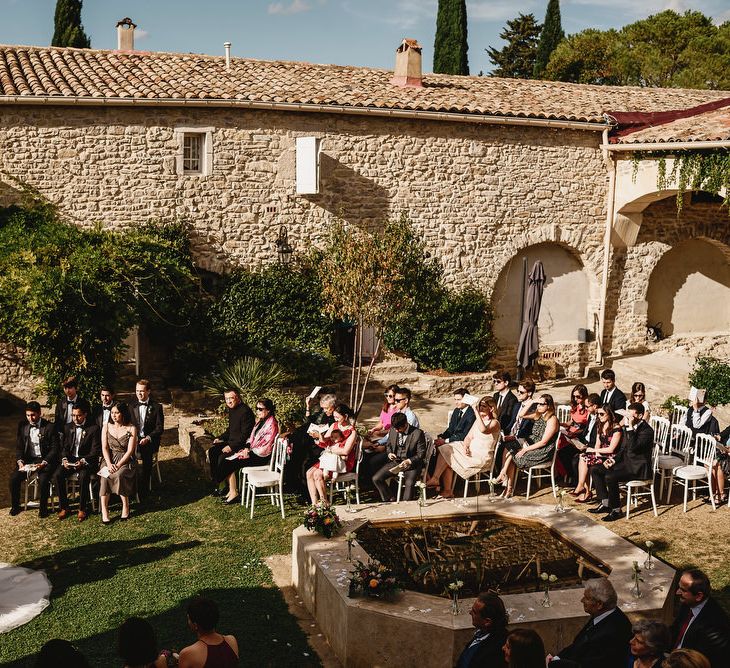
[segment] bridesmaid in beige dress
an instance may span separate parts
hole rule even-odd
[[[427,481],[427,485],[441,490],[440,495],[445,498],[453,497],[452,485],[454,472],[466,479],[482,471],[489,470],[493,460],[500,433],[500,422],[496,419],[497,405],[492,398],[487,396],[481,399],[475,412],[476,418],[470,431],[464,440],[441,445],[438,449],[438,456],[433,476]]]
[[[102,433],[102,452],[105,464],[109,473],[108,477],[100,477],[100,501],[102,520],[103,524],[110,524],[108,508],[110,494],[114,493],[120,496],[122,504],[121,520],[127,520],[129,516],[129,497],[136,494],[136,464],[137,428],[132,424],[129,409],[126,404],[120,404],[113,406],[110,412],[111,422],[105,424]]]

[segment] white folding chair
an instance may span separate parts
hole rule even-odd
[[[267,496],[273,501],[278,500],[281,512],[282,519],[285,518],[284,503],[284,470],[286,462],[286,439],[277,439],[272,454],[273,466],[272,470],[264,470],[250,471],[247,475],[247,489],[246,494],[250,495],[251,512],[249,517],[253,518],[257,490],[261,489],[270,490],[260,495]]]
[[[424,457],[424,464],[422,470],[422,475],[421,479],[424,483],[428,476],[428,472],[430,461],[434,454],[435,450],[435,445],[433,436],[426,432],[425,434],[426,445],[426,449]],[[396,504],[401,501],[402,490],[404,481],[404,472],[400,471],[397,476],[398,486],[397,491]]]
[[[28,473],[25,483],[25,494],[24,505],[26,512],[31,506],[36,507],[39,505],[40,486],[37,472]],[[54,489],[53,483],[51,480],[49,488],[49,506],[51,510],[55,510]],[[29,493],[31,488],[33,488],[33,495],[32,499],[29,499]]]
[[[666,478],[669,477],[669,485],[666,502],[669,503],[669,496],[672,486],[672,473],[675,468],[682,466],[688,463],[690,454],[690,448],[692,437],[692,432],[688,427],[677,425],[672,425],[669,434],[669,441],[664,454],[660,454],[658,461],[658,466],[660,474],[660,500],[663,494]]]
[[[570,422],[571,406],[569,405],[562,404],[557,406],[556,411],[556,415],[558,419],[559,423],[564,424],[562,423]]]
[[[651,416],[649,424],[654,431],[654,443],[659,446],[662,454],[667,453],[668,444],[668,440],[671,424],[669,419],[659,416]]]
[[[495,454],[488,469],[484,469],[474,474],[468,478],[462,478],[455,470],[452,479],[452,494],[456,484],[457,477],[464,479],[464,489],[463,498],[467,498],[468,494],[468,488],[470,481],[474,484],[477,495],[482,482],[487,482],[493,475],[496,462],[496,454],[502,441],[503,436],[501,431],[495,445]]]
[[[532,480],[540,481],[544,478],[550,478],[551,482],[551,490],[555,498],[557,499],[555,479],[555,465],[557,454],[557,444],[554,444],[554,450],[551,461],[538,464],[528,468],[526,472],[527,478],[526,500],[529,500]],[[515,489],[518,482],[520,472],[525,472],[518,469],[515,481]],[[540,471],[542,473],[534,473]],[[538,481],[538,487],[540,486]]]
[[[655,494],[655,479],[658,468],[658,460],[661,450],[659,444],[653,445],[652,460],[651,478],[644,480],[631,480],[626,482],[625,485],[627,495],[626,502],[626,519],[629,519],[631,504],[638,505],[638,497],[643,496],[648,496],[650,497],[655,517],[658,517]],[[638,491],[642,488],[648,488],[647,491]]]
[[[667,496],[667,502],[670,496],[673,482],[681,480],[684,487],[684,501],[683,510],[687,513],[687,502],[689,482],[693,482],[693,500],[696,499],[696,492],[698,487],[708,489],[713,510],[715,510],[715,504],[712,486],[712,469],[716,448],[716,441],[712,435],[698,434],[695,439],[695,444],[693,464],[680,466],[673,470],[673,479],[670,484]],[[707,479],[707,484],[698,485],[698,481]]]
[[[275,462],[274,451],[279,445],[280,440],[285,440],[281,436],[277,436],[272,451],[272,455],[270,458],[269,464],[246,467],[239,469],[239,488],[241,491],[241,506],[247,507],[248,503],[248,495],[244,491],[246,488],[246,482],[249,473],[255,471],[273,471]],[[284,446],[286,450],[286,442]]]
[[[348,483],[355,482],[356,503],[360,505],[359,488],[359,472],[360,466],[363,456],[363,441],[362,437],[357,437],[354,446],[356,449],[356,462],[355,469],[351,472],[343,473],[339,473],[336,478],[330,478],[326,479],[326,484],[329,488],[329,502],[332,506],[334,492],[344,492]]]
[[[671,425],[677,425],[684,426],[686,421],[686,416],[689,408],[678,404],[674,404],[671,419]]]
[[[67,492],[67,498],[74,496],[80,497],[79,478],[79,473],[74,473],[66,478]],[[96,501],[94,497],[92,483],[89,479],[89,492],[93,510],[96,511]]]

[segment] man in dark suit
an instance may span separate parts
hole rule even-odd
[[[585,611],[590,617],[589,621],[577,635],[572,644],[562,649],[554,656],[548,655],[547,662],[553,668],[618,668],[626,665],[629,648],[629,641],[632,636],[632,625],[626,616],[617,606],[617,596],[614,588],[608,579],[600,577],[587,580],[581,601]]]
[[[489,592],[483,592],[478,595],[470,611],[472,623],[476,630],[474,636],[461,654],[456,664],[456,668],[476,668],[484,666],[491,668],[505,668],[506,664],[502,648],[506,641],[508,618],[504,604],[497,594]]]
[[[62,383],[62,387],[64,396],[57,401],[55,408],[54,425],[60,439],[62,438],[66,425],[72,423],[72,413],[73,407],[79,399],[77,379],[72,376],[65,379]]]
[[[605,369],[601,374],[601,378],[604,389],[601,393],[601,405],[607,405],[615,412],[621,409],[625,409],[627,400],[625,395],[621,390],[616,387],[615,380],[615,374],[613,370],[609,369]]]
[[[619,483],[630,480],[647,480],[652,477],[652,454],[654,443],[654,430],[643,420],[644,406],[639,403],[631,403],[628,408],[628,422],[623,435],[624,443],[618,452],[614,464],[610,465],[611,459],[590,468],[593,482],[600,505],[588,511],[592,513],[608,513],[602,520],[608,522],[616,521],[622,517],[619,487]]]
[[[711,588],[708,576],[697,568],[682,572],[676,593],[681,602],[680,610],[671,627],[672,649],[681,648],[693,649],[705,655],[713,668],[728,668],[730,664],[730,622],[727,615],[711,595]]]
[[[58,435],[54,425],[47,420],[41,417],[41,408],[39,402],[33,401],[26,404],[25,411],[26,419],[20,422],[18,426],[16,448],[16,465],[10,477],[11,504],[10,515],[14,516],[21,512],[20,501],[20,492],[22,481],[28,479],[30,474],[24,467],[31,465],[36,467],[35,471],[38,477],[40,499],[39,516],[43,518],[48,516],[47,509],[51,478],[58,463],[59,445]]]
[[[468,394],[468,389],[460,388],[453,392],[455,404],[447,429],[439,435],[434,442],[437,447],[443,444],[447,441],[463,441],[471,428],[475,420],[475,415],[473,409],[463,401],[464,396]]]
[[[152,472],[153,456],[159,450],[161,438],[164,430],[164,415],[162,405],[150,399],[151,385],[147,379],[141,379],[137,381],[135,389],[136,401],[129,404],[133,423],[138,429],[138,439],[137,451],[138,457],[142,459],[143,478],[142,483],[138,488],[141,497],[146,495],[149,489]]]
[[[242,401],[236,389],[228,388],[224,393],[224,399],[229,412],[228,417],[229,422],[227,430],[213,441],[213,445],[208,451],[208,456],[211,474],[214,484],[213,496],[227,496],[228,490],[220,491],[219,486],[229,474],[228,470],[224,471],[222,465],[228,457],[244,448],[254,426],[254,415],[250,408]]]
[[[396,500],[390,492],[386,483],[387,479],[396,475],[398,471],[394,473],[390,471],[397,466],[404,471],[404,483],[403,500],[410,500],[414,484],[421,472],[423,466],[426,449],[425,433],[420,429],[409,424],[404,413],[394,413],[391,420],[391,425],[386,450],[389,461],[374,474],[372,480],[383,501]]]
[[[78,516],[79,522],[87,519],[90,500],[89,484],[92,476],[98,469],[98,465],[101,454],[101,431],[99,427],[90,417],[90,408],[85,400],[78,400],[73,409],[73,422],[66,426],[61,453],[61,464],[57,469],[53,477],[58,493],[60,509],[58,515],[59,520],[65,519],[70,514],[66,486],[67,478],[77,473],[80,498]]]
[[[572,441],[558,450],[557,456],[568,476],[568,484],[573,486],[577,485],[578,479],[578,467],[580,455],[584,452],[586,447],[595,447],[597,432],[597,410],[602,406],[599,395],[595,393],[591,393],[586,397],[585,406],[589,414],[589,420],[585,431],[576,440],[583,444],[583,447],[576,446]]]
[[[495,391],[493,398],[497,406],[497,414],[502,432],[508,434],[513,422],[512,418],[514,407],[519,402],[517,398],[510,388],[511,380],[511,376],[507,371],[496,373],[493,379]]]
[[[111,409],[115,404],[115,394],[112,388],[108,386],[103,386],[100,391],[100,405],[96,406],[90,419],[101,429],[106,424],[112,421],[110,413]]]

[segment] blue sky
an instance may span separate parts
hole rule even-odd
[[[85,0],[82,18],[94,48],[116,49],[115,23],[129,15],[138,26],[136,46],[141,50],[222,54],[224,41],[231,41],[233,56],[278,60],[296,60],[323,63],[393,68],[395,49],[403,37],[417,38],[424,48],[424,70],[431,70],[437,0]],[[664,9],[695,9],[713,17],[717,23],[730,19],[730,0],[561,0],[563,27],[568,34],[590,27],[618,27]],[[469,60],[471,73],[488,72],[491,66],[484,48],[503,44],[498,36],[507,19],[514,18],[518,12],[535,14],[539,21],[543,20],[547,0],[467,0],[469,19]],[[55,0],[0,0],[0,44],[48,45],[52,35]]]

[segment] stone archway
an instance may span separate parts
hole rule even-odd
[[[547,277],[538,326],[541,344],[572,343],[579,341],[578,329],[591,329],[590,310],[591,298],[597,287],[578,256],[561,244],[553,242],[543,242],[520,250],[503,268],[498,277],[493,290],[492,299],[495,314],[494,333],[501,347],[510,348],[516,346],[520,331],[520,312],[522,300],[523,272],[529,273],[535,261],[542,260]]]
[[[661,256],[651,274],[647,291],[648,321],[653,324],[661,321],[664,334],[670,336],[709,334],[726,334],[730,329],[730,264],[726,255],[727,250],[711,240],[696,238],[680,242]]]

